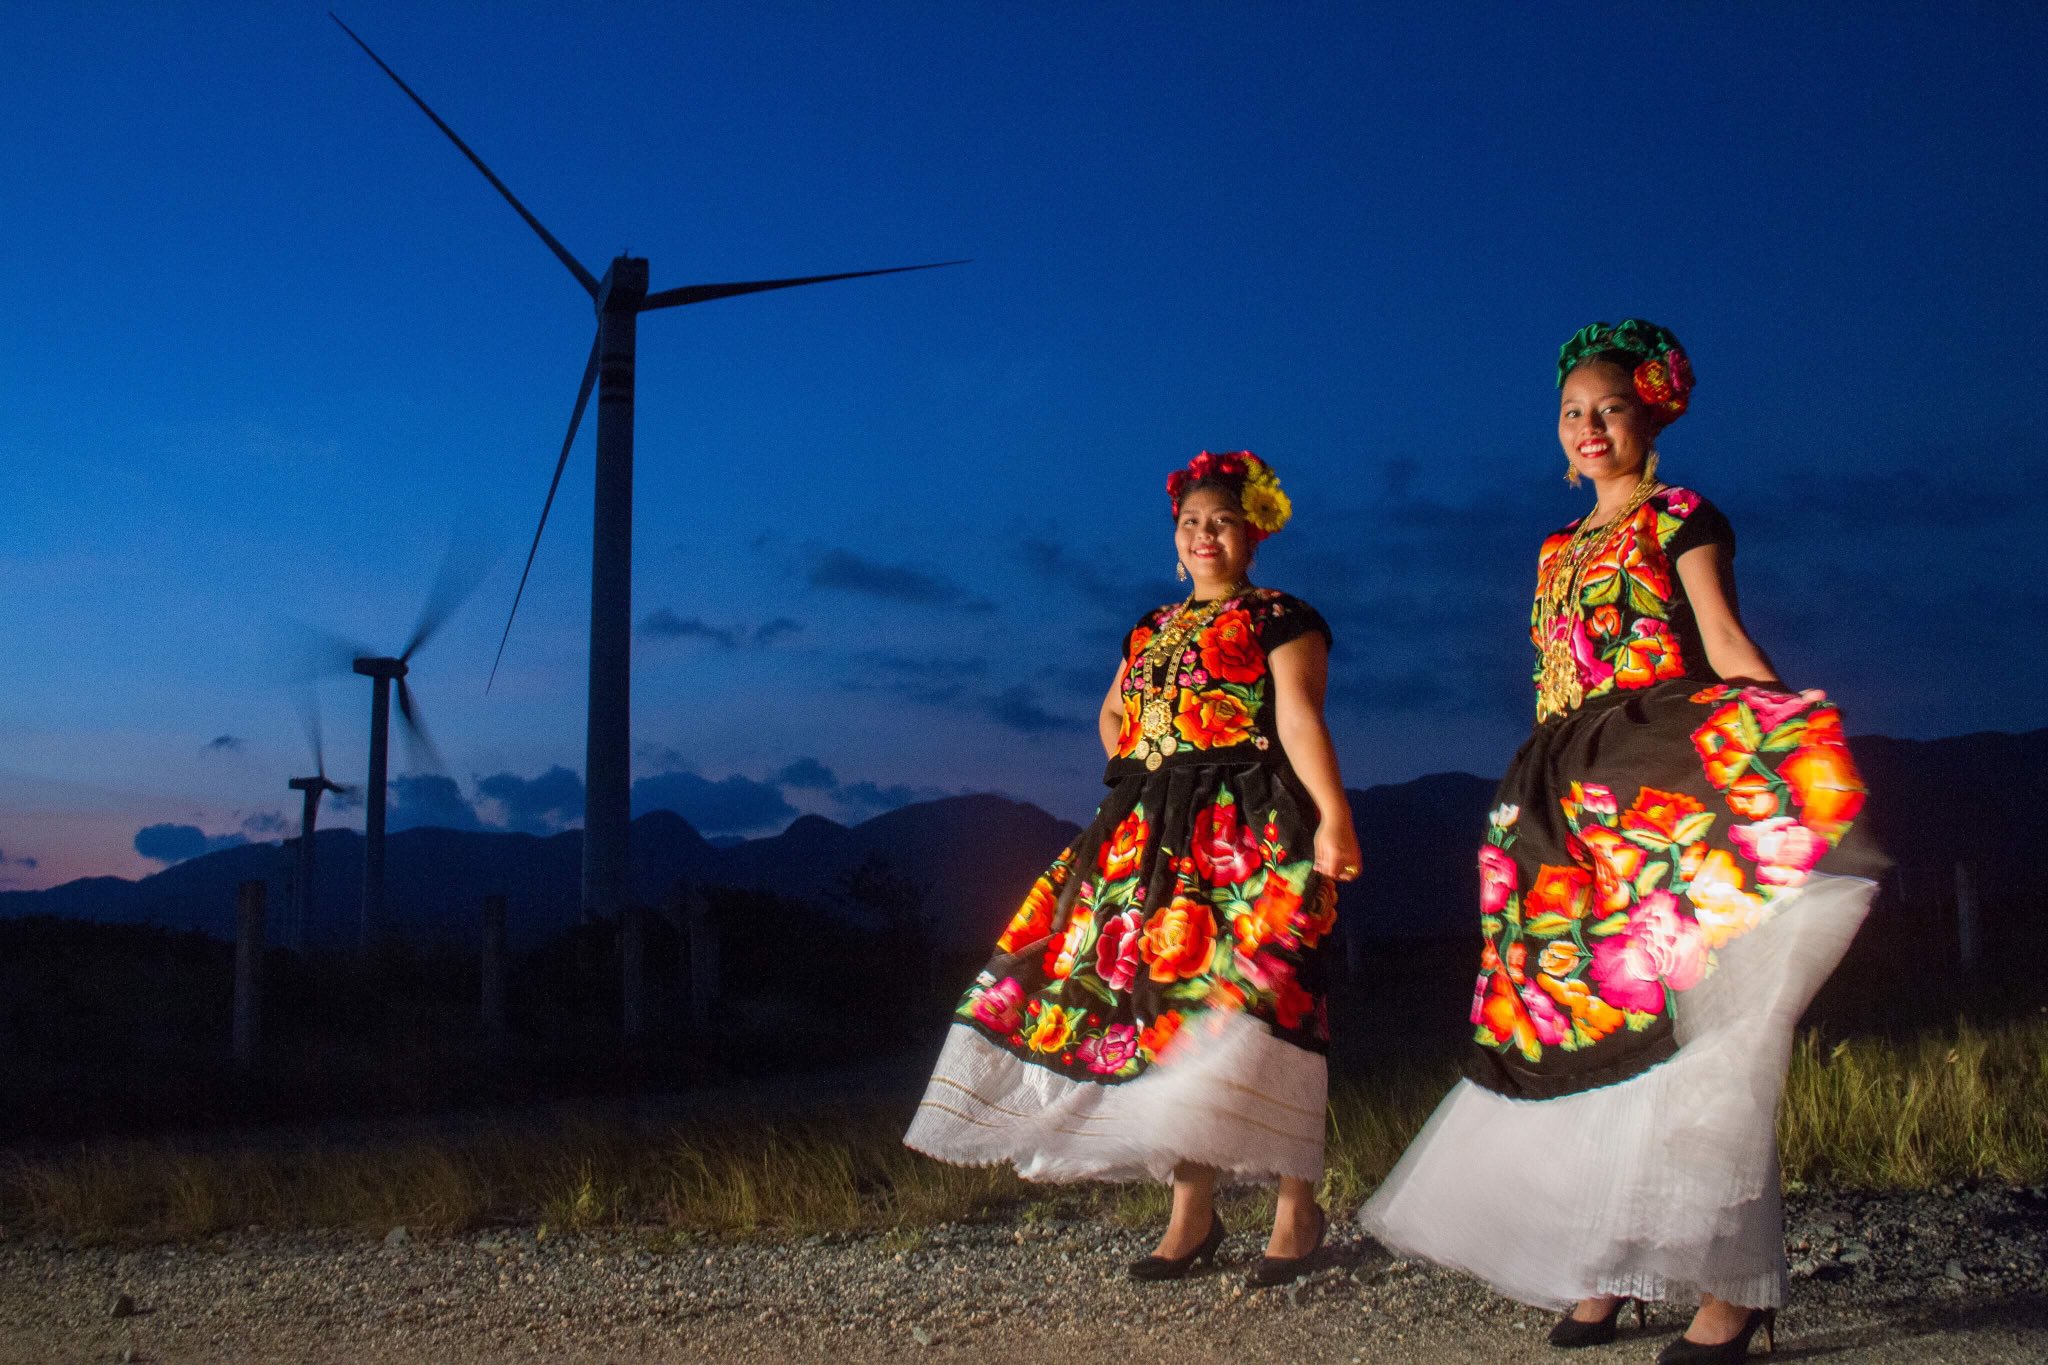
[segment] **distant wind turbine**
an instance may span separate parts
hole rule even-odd
[[[317,905],[315,886],[315,834],[320,801],[325,793],[347,794],[353,787],[333,782],[325,773],[322,731],[317,702],[308,703],[307,716],[308,733],[315,759],[315,774],[310,777],[295,777],[288,780],[288,787],[303,794],[301,830],[297,852],[290,931],[294,946],[302,951],[308,946],[308,927],[313,921]]]
[[[638,314],[758,292],[961,264],[957,261],[768,280],[687,285],[650,293],[648,260],[620,254],[599,280],[562,245],[435,111],[332,11],[330,17],[470,161],[564,265],[596,305],[597,328],[564,439],[498,651],[501,658],[574,439],[594,385],[598,395],[586,757],[582,907],[585,918],[616,915],[628,899],[629,877],[631,559],[634,379]]]
[[[463,560],[451,544],[406,645],[396,656],[374,654],[370,649],[336,637],[326,636],[324,673],[350,672],[373,679],[368,773],[365,796],[365,859],[360,934],[365,950],[385,928],[385,836],[388,776],[389,716],[394,684],[399,712],[414,759],[437,771],[444,765],[426,729],[408,680],[411,661],[476,587],[488,566]]]

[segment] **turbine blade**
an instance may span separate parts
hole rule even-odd
[[[595,299],[599,291],[599,281],[539,221],[446,122],[388,65],[331,10],[328,15],[430,119],[486,178],[570,271],[589,295]]]
[[[405,662],[435,634],[476,589],[495,561],[495,555],[484,550],[473,535],[466,537],[459,532],[452,535],[414,630],[400,656]]]
[[[939,268],[968,263],[966,259],[891,268],[771,280],[683,286],[648,294],[643,301],[640,312],[704,302],[740,295],[836,281]]]
[[[359,642],[302,621],[286,618],[283,624],[281,650],[286,656],[283,662],[286,682],[307,685],[327,677],[352,675],[355,658],[375,656],[378,652]]]
[[[594,339],[565,436],[515,596],[486,687],[488,693],[502,658],[510,632],[564,469],[596,379],[599,359],[600,334]]]
[[[317,693],[309,687],[301,700],[302,719],[315,759],[315,774],[324,782],[325,778],[322,716]]]
[[[423,717],[406,680],[402,678],[397,681],[397,703],[402,721],[406,745],[416,768],[422,767],[435,772],[444,772],[445,765],[437,748],[424,726]]]

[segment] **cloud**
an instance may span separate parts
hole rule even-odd
[[[259,839],[283,834],[287,832],[287,821],[281,813],[272,811],[251,814],[242,821],[241,830],[252,838]]]
[[[585,791],[581,778],[573,771],[557,764],[534,778],[526,778],[507,771],[475,779],[478,797],[496,803],[503,813],[500,827],[538,834],[556,833],[582,817]]]
[[[31,856],[10,856],[0,850],[0,866],[9,866],[30,869],[38,868],[39,860]]]
[[[1086,723],[1078,718],[1060,716],[1046,710],[1038,704],[1034,689],[1020,683],[986,699],[983,704],[984,712],[1000,724],[1026,734],[1086,730]]]
[[[1043,578],[1068,585],[1089,601],[1120,616],[1132,613],[1149,595],[1147,589],[1137,584],[1116,581],[1102,574],[1086,559],[1073,555],[1060,543],[1040,537],[1026,537],[1016,546],[1016,557],[1020,562]]]
[[[802,624],[788,617],[776,617],[758,626],[754,633],[754,642],[756,646],[765,648],[802,631]]]
[[[423,827],[431,827],[461,830],[480,830],[486,827],[472,804],[463,794],[453,778],[441,774],[421,773],[398,777],[389,783],[390,797],[386,827],[390,832]]]
[[[133,844],[137,853],[148,859],[170,865],[223,849],[240,846],[250,842],[243,834],[235,833],[218,836],[209,836],[196,826],[173,823],[161,823],[142,828],[135,834]]]
[[[815,551],[805,578],[811,586],[853,592],[917,605],[950,607],[972,612],[992,612],[993,604],[981,598],[970,598],[962,587],[947,579],[910,566],[886,564],[870,560],[839,548]]]
[[[806,757],[792,761],[769,780],[785,787],[807,789],[835,790],[840,785],[832,771],[814,758]]]
[[[202,752],[236,752],[244,747],[245,742],[241,737],[223,733],[202,746]]]
[[[736,643],[735,632],[729,628],[714,627],[695,617],[683,618],[664,606],[651,612],[640,622],[639,631],[643,636],[659,639],[701,639],[710,641],[723,648],[732,649]]]
[[[900,784],[881,786],[866,780],[839,786],[832,795],[851,818],[863,819],[921,801],[939,799],[947,794],[942,790],[928,787],[914,788]]]
[[[683,768],[635,780],[631,790],[631,811],[636,816],[655,810],[668,810],[680,815],[700,832],[707,835],[742,834],[780,827],[798,815],[775,784],[735,775],[714,781]]]

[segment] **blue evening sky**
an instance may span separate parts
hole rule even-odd
[[[1323,607],[1339,636],[1330,720],[1352,785],[1503,765],[1528,722],[1526,612],[1535,543],[1578,511],[1553,434],[1552,356],[1581,322],[1640,313],[1677,329],[1701,376],[1694,411],[1664,439],[1666,475],[1711,495],[1735,520],[1749,624],[1791,682],[1828,687],[1859,731],[1921,737],[2048,724],[2048,552],[2030,510],[2048,465],[2040,429],[2048,18],[2034,6],[1064,4],[349,4],[341,11],[596,273],[621,249],[651,258],[654,287],[973,257],[968,267],[720,302],[643,317],[639,373],[635,721],[642,804],[673,804],[710,833],[765,833],[806,809],[853,821],[920,795],[991,789],[1085,818],[1101,768],[1091,722],[1124,628],[1175,590],[1162,478],[1199,447],[1253,447],[1277,466],[1298,508],[1256,574]],[[310,760],[288,678],[301,622],[392,650],[404,639],[452,533],[502,554],[467,606],[416,659],[415,687],[448,769],[424,779],[397,749],[399,818],[557,828],[580,811],[592,428],[580,438],[495,690],[483,686],[594,324],[569,274],[315,4],[10,4],[0,11],[0,318],[0,582],[0,886],[149,871],[210,841],[274,837]],[[333,775],[362,780],[368,683],[346,678],[320,689]]]

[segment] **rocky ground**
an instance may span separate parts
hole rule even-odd
[[[0,1362],[481,1361],[485,1360],[797,1362],[1053,1360],[1077,1362],[1509,1362],[1555,1359],[1542,1340],[1550,1316],[1507,1302],[1458,1277],[1391,1257],[1356,1236],[1339,1237],[1314,1274],[1289,1289],[1247,1292],[1241,1280],[1260,1243],[1250,1230],[1232,1236],[1223,1266],[1174,1284],[1133,1284],[1120,1270],[1149,1247],[1144,1234],[1025,1212],[1012,1220],[875,1236],[739,1242],[681,1241],[649,1229],[561,1238],[514,1226],[447,1238],[240,1234],[201,1245],[119,1250],[0,1239]],[[2048,1359],[2048,1189],[1981,1188],[1916,1195],[1802,1195],[1790,1201],[1794,1299],[1782,1318],[1779,1359],[1887,1362],[2039,1362]],[[1573,1356],[1579,1361],[1648,1361],[1689,1314],[1670,1305],[1654,1311],[1649,1330]]]

